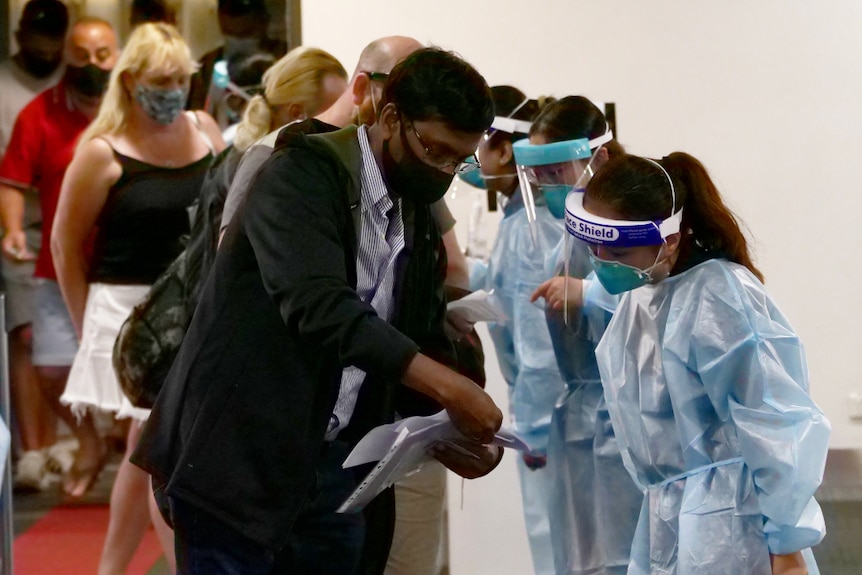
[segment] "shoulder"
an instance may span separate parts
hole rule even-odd
[[[122,173],[122,168],[115,156],[114,150],[109,142],[102,137],[95,137],[80,145],[76,151],[73,161],[77,166],[77,172],[86,175],[94,180],[100,178],[115,180],[119,178]]]
[[[781,325],[783,330],[793,331],[789,322],[767,291],[763,283],[749,270],[743,266],[724,259],[714,259],[701,263],[676,277],[685,280],[675,291],[674,302],[695,311],[702,316],[721,320],[726,325],[732,325],[736,321],[755,326],[761,326],[765,323],[775,326]]]
[[[106,138],[102,137],[94,137],[79,146],[76,152],[76,156],[90,162],[99,163],[109,163],[115,161],[114,150],[112,146]]]
[[[758,278],[745,267],[741,265],[722,258],[714,258],[703,262],[682,273],[678,276],[685,284],[698,286],[706,292],[727,290],[731,288],[738,292],[753,288],[763,292],[763,285]]]
[[[49,115],[48,111],[52,102],[59,97],[62,97],[62,93],[57,93],[58,87],[54,87],[40,93],[26,104],[21,110],[17,117],[16,123],[24,125],[44,121]]]
[[[195,123],[196,127],[206,134],[213,144],[217,153],[222,152],[225,148],[220,128],[212,116],[208,113],[202,110],[195,110],[190,112],[192,121]]]

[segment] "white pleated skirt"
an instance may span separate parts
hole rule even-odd
[[[119,419],[130,417],[139,421],[147,420],[150,410],[134,407],[122,392],[112,364],[112,355],[114,343],[120,328],[134,307],[144,299],[151,287],[146,285],[119,285],[92,283],[89,287],[84,319],[82,338],[63,394],[60,399],[61,403],[68,405],[77,416],[81,416],[89,410],[94,410],[112,413]]]

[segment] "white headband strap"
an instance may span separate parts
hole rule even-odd
[[[519,133],[528,134],[532,126],[532,122],[505,117],[496,116],[491,126],[492,129],[512,134]]]
[[[593,139],[589,140],[589,146],[592,151],[607,143],[613,140],[613,133],[609,128],[603,135]]]

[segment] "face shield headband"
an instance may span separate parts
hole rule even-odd
[[[513,143],[513,149],[521,193],[531,231],[535,237],[536,207],[536,200],[534,188],[541,190],[547,205],[553,216],[561,219],[565,217],[565,198],[571,191],[585,187],[593,172],[592,160],[596,157],[592,152],[613,138],[613,133],[609,130],[601,136],[590,140],[583,138],[545,144],[532,144],[526,139]],[[563,171],[569,170],[572,180],[567,184],[550,179],[546,182],[539,181],[543,178],[538,173],[543,171],[554,172],[556,168]]]
[[[517,133],[528,134],[532,126],[532,122],[514,119],[513,116],[529,102],[529,98],[526,98],[506,116],[495,116],[491,126],[485,136],[486,140],[491,135],[492,131],[501,131],[513,135]]]
[[[657,245],[664,243],[666,237],[679,232],[682,218],[682,208],[676,210],[676,198],[674,185],[667,171],[658,163],[653,160],[644,158],[660,169],[665,175],[669,183],[672,201],[672,215],[663,220],[647,221],[633,221],[609,219],[593,215],[586,211],[583,206],[584,193],[569,194],[566,201],[566,228],[571,235],[590,244],[618,247],[627,247]]]
[[[488,140],[497,132],[501,132],[512,135],[517,134],[528,134],[532,126],[532,122],[515,119],[511,117],[530,101],[525,99],[507,116],[495,116],[495,117],[490,127],[483,136],[484,141]],[[487,189],[486,181],[490,180],[516,177],[514,173],[508,174],[488,175],[482,174],[480,170],[474,170],[463,174],[459,174],[458,177],[470,185],[480,189]],[[468,158],[468,162],[473,161]]]

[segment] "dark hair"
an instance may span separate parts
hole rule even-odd
[[[249,15],[265,15],[267,12],[264,0],[218,0],[218,13],[233,17],[239,17]]]
[[[495,111],[495,116],[508,117],[515,119],[529,121],[537,114],[540,108],[538,101],[534,99],[527,100],[526,95],[517,88],[507,85],[491,86],[491,90]],[[519,133],[511,134],[504,132],[494,131],[487,136],[487,145],[494,149],[504,141],[514,142],[526,138],[527,133]]]
[[[415,51],[396,65],[389,75],[383,94],[382,105],[393,103],[408,119],[416,121],[439,120],[456,130],[473,133],[484,132],[493,121],[494,109],[490,89],[482,76],[469,64],[454,53],[431,47]]]
[[[702,163],[692,156],[682,152],[675,152],[658,161],[668,175],[647,159],[626,154],[609,160],[597,173],[587,185],[586,197],[598,201],[630,220],[653,220],[664,219],[671,215],[672,201],[668,176],[672,181],[676,198],[676,209],[684,208],[681,226],[680,250],[675,271],[687,268],[696,251],[705,251],[745,266],[763,282],[763,276],[753,263],[746,240],[734,215],[724,203],[719,192]]]
[[[130,24],[133,27],[139,24],[147,22],[165,22],[171,24],[176,24],[176,15],[174,10],[166,4],[165,0],[133,0],[131,7]]]
[[[260,88],[262,93],[263,74],[276,62],[277,58],[269,52],[263,51],[259,51],[251,54],[242,54],[238,57],[230,58],[227,63],[228,76],[233,83],[241,87],[256,87]]]
[[[31,0],[24,6],[19,23],[20,32],[40,34],[54,38],[61,37],[66,34],[69,23],[68,9],[64,3],[57,0]]]
[[[544,106],[533,122],[531,135],[541,134],[550,142],[554,142],[584,138],[591,139],[599,137],[606,133],[608,126],[604,113],[588,99],[582,96],[567,96],[558,100],[553,101]],[[603,146],[608,150],[610,158],[625,153],[622,147],[616,140],[612,140]]]

